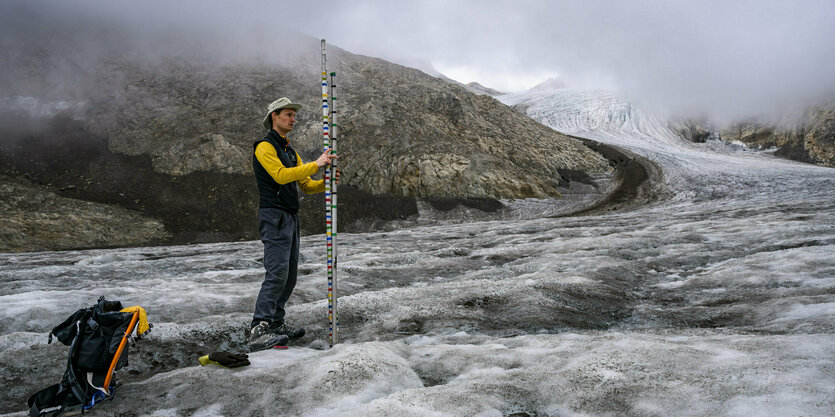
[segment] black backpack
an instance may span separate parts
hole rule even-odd
[[[127,341],[137,322],[134,316],[139,313],[121,312],[123,307],[120,301],[107,301],[102,296],[94,306],[78,310],[63,322],[52,329],[48,339],[50,344],[54,335],[61,343],[70,347],[66,370],[60,382],[36,393],[27,399],[31,417],[48,416],[57,416],[67,411],[80,409],[82,413],[104,401],[112,399],[116,385],[112,377],[113,371],[128,364],[128,346]],[[120,345],[123,349],[117,357]],[[109,387],[104,387],[106,380]]]

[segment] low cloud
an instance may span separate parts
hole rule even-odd
[[[157,1],[132,2],[84,0],[69,2],[55,1],[32,2],[12,1],[2,2],[4,46],[30,35],[66,26],[98,24],[118,29],[134,40],[131,47],[149,54],[193,49],[215,54],[218,58],[281,57],[281,52],[298,48],[292,38],[281,35],[289,31],[304,33],[357,53],[374,56],[431,71],[430,66],[458,69],[462,82],[476,81],[499,90],[513,90],[534,84],[534,78],[557,74],[571,84],[588,88],[615,88],[670,113],[696,113],[722,120],[778,111],[781,106],[835,93],[835,4],[830,1],[719,1],[685,2],[651,1],[632,2],[468,1],[360,1],[350,2],[246,1],[233,3],[217,1]]]

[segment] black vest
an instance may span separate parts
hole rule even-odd
[[[264,208],[278,208],[295,215],[299,209],[298,189],[296,181],[285,184],[280,184],[275,181],[257,159],[253,153],[253,167],[259,192],[260,200],[259,207]],[[253,152],[259,143],[266,141],[274,147],[281,162],[285,167],[290,168],[297,166],[297,156],[295,151],[289,146],[287,141],[283,138],[272,128],[267,135],[262,139],[254,142]]]

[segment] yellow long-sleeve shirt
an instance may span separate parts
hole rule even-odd
[[[255,156],[260,164],[275,181],[280,184],[286,184],[297,180],[300,189],[304,192],[308,194],[323,192],[325,188],[324,180],[314,180],[309,177],[318,172],[319,168],[315,161],[302,164],[301,156],[296,152],[297,167],[285,167],[280,160],[274,147],[268,141],[263,141],[258,144],[255,150]]]

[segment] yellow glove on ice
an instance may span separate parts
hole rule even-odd
[[[198,360],[202,366],[209,364],[215,364],[229,368],[233,368],[250,365],[247,354],[236,354],[228,352],[214,352],[199,358]]]

